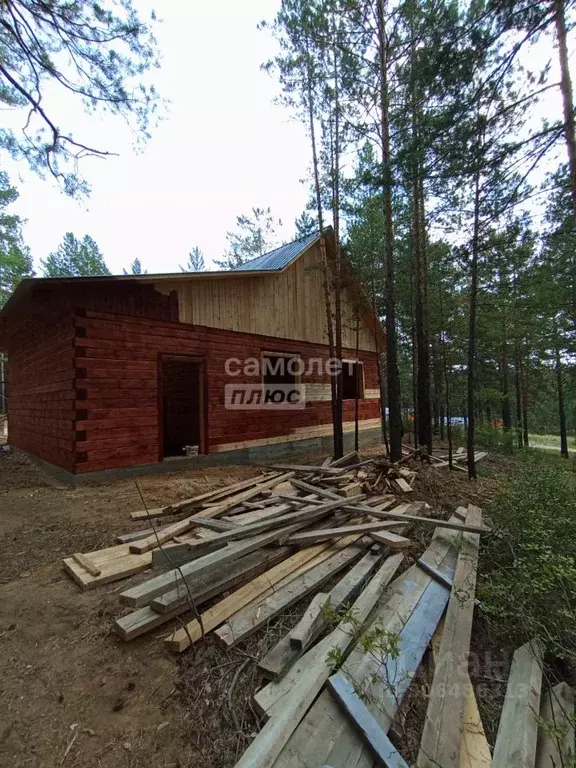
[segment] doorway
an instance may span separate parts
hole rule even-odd
[[[198,446],[198,453],[204,453],[204,413],[203,364],[201,359],[191,356],[161,356],[161,398],[162,458],[166,458],[186,455],[185,446]]]

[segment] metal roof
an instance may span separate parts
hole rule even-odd
[[[307,236],[284,245],[270,252],[255,258],[233,269],[233,271],[274,271],[283,269],[299,256],[319,238],[319,233],[315,232]]]

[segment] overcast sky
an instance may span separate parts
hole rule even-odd
[[[280,90],[273,77],[262,72],[259,66],[276,52],[276,44],[269,33],[256,30],[261,19],[273,20],[280,0],[221,0],[216,4],[192,0],[133,0],[144,15],[156,6],[163,22],[155,28],[163,65],[151,75],[162,97],[170,102],[164,118],[140,153],[133,151],[133,138],[121,118],[100,118],[85,115],[77,100],[63,100],[59,93],[46,92],[45,103],[56,108],[56,122],[86,143],[119,153],[119,157],[83,160],[82,170],[93,189],[89,199],[79,202],[68,199],[52,180],[42,180],[29,172],[24,162],[4,163],[21,196],[13,210],[28,220],[23,230],[40,272],[39,261],[58,246],[67,230],[81,237],[87,233],[96,239],[112,272],[119,273],[138,256],[148,272],[176,272],[196,244],[204,252],[207,268],[214,267],[212,259],[221,257],[226,247],[226,232],[234,228],[236,217],[256,206],[268,207],[283,220],[282,240],[293,239],[295,218],[303,211],[308,197],[308,185],[301,182],[308,176],[310,151],[305,129],[288,109],[273,102]],[[552,58],[552,77],[557,77],[556,54],[549,38],[541,41],[538,51],[530,50],[527,66],[539,68]],[[558,90],[548,92],[536,110],[536,117],[554,119],[562,115]],[[21,128],[23,117],[3,113],[4,122]],[[565,154],[559,146],[562,161]]]
[[[160,94],[171,102],[166,117],[139,155],[133,151],[123,120],[87,118],[79,113],[69,117],[78,137],[97,140],[99,148],[120,152],[120,157],[85,161],[81,168],[93,188],[90,198],[80,203],[68,199],[52,181],[37,179],[21,162],[5,164],[21,196],[13,210],[27,219],[24,232],[36,263],[57,247],[66,231],[94,236],[112,272],[121,272],[137,255],[149,272],[177,271],[194,245],[201,247],[209,267],[212,258],[220,258],[226,246],[226,231],[234,228],[236,216],[256,206],[268,207],[284,221],[283,239],[292,239],[294,220],[305,208],[308,187],[300,182],[308,173],[309,150],[305,130],[284,107],[274,104],[278,88],[272,77],[260,71],[260,65],[276,50],[268,32],[257,31],[256,24],[264,18],[272,20],[280,3],[275,0],[221,0],[217,3],[175,0],[152,1],[134,0],[137,8],[156,8],[163,22],[156,29],[163,66],[152,74]]]

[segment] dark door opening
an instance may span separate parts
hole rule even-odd
[[[186,456],[185,446],[197,446],[199,454],[203,452],[203,406],[202,363],[197,359],[180,356],[161,357],[163,457]]]

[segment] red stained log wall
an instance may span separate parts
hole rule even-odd
[[[84,315],[76,317],[77,335],[75,339],[77,438],[76,473],[159,461],[161,449],[158,404],[158,367],[161,354],[191,355],[205,358],[205,412],[207,453],[220,444],[288,435],[296,427],[310,427],[331,423],[330,401],[309,402],[304,410],[271,412],[225,410],[224,387],[226,383],[259,383],[259,377],[235,376],[233,380],[224,372],[227,358],[260,358],[262,351],[300,354],[304,358],[328,358],[328,351],[325,346],[168,322],[117,315],[87,310]],[[378,388],[376,354],[365,352],[360,355],[364,363],[365,388]],[[360,400],[360,419],[370,419],[379,417],[379,400]],[[352,421],[354,417],[354,401],[345,401],[344,406],[344,421]],[[303,383],[328,383],[328,376],[303,376]],[[354,350],[346,350],[345,357],[354,357]]]

